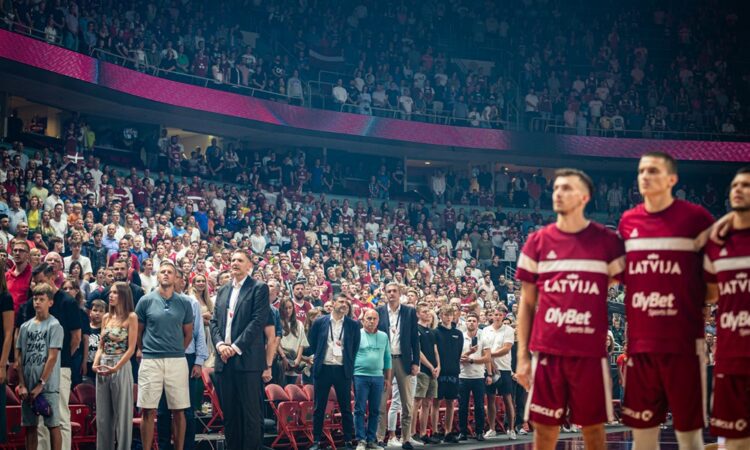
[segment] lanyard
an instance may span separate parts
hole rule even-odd
[[[333,329],[333,321],[330,321],[330,325],[329,329],[331,340],[332,342],[336,342],[336,340],[334,340]],[[338,339],[338,341],[341,341],[343,334],[344,328],[342,322],[341,330]]]
[[[397,311],[397,319],[395,325],[395,326],[391,327],[395,330],[398,329],[400,322],[400,306],[399,309]],[[390,310],[389,313],[390,315]]]

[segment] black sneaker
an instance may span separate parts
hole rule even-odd
[[[480,442],[485,441],[485,439],[482,433],[480,432],[479,431],[476,435],[475,439]]]
[[[458,443],[459,441],[457,435],[453,433],[448,433],[445,437],[443,441],[446,443]]]
[[[427,435],[424,435],[420,437],[417,439],[425,444],[434,444],[439,443],[439,441]]]
[[[414,448],[414,447],[407,439],[406,441],[402,443],[402,449],[407,450],[413,450]]]
[[[468,440],[468,436],[466,434],[462,433],[461,432],[458,436],[457,440],[460,441],[466,441]]]
[[[431,436],[433,440],[440,441],[442,441],[446,439],[445,433],[436,433]],[[438,443],[440,442],[435,442]]]

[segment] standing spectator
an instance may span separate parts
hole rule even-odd
[[[513,385],[511,366],[511,350],[515,340],[513,328],[503,323],[508,311],[504,304],[498,304],[492,312],[487,307],[487,314],[492,317],[492,325],[483,329],[482,334],[490,348],[492,384],[487,386],[487,408],[490,428],[484,436],[488,438],[496,436],[495,426],[496,412],[495,395],[500,395],[504,402],[508,423],[508,434],[511,440],[517,439],[515,428],[515,413],[512,395]]]
[[[332,89],[332,93],[334,100],[334,105],[338,110],[342,109],[344,104],[346,104],[349,97],[349,93],[343,85],[343,80],[338,78],[336,86]]]
[[[66,273],[70,273],[71,265],[74,262],[78,262],[81,267],[81,274],[86,281],[90,280],[94,272],[89,258],[81,254],[82,246],[81,241],[73,241],[70,245],[71,255],[63,258],[64,264],[64,269]]]
[[[490,362],[490,346],[484,337],[477,332],[479,323],[477,314],[473,313],[466,314],[466,326],[467,332],[464,336],[462,353],[460,358],[459,393],[459,426],[460,430],[459,441],[466,441],[469,437],[468,425],[469,405],[470,396],[473,395],[474,401],[474,415],[475,419],[474,430],[476,434],[474,438],[478,441],[485,441],[484,434],[485,413],[484,406],[485,384],[492,381],[486,369],[486,365]]]
[[[130,449],[132,440],[133,392],[133,380],[130,359],[135,354],[138,335],[138,319],[134,311],[134,305],[131,291],[125,282],[116,282],[109,294],[109,313],[102,318],[99,345],[94,358],[92,368],[96,374],[96,401],[97,447],[124,450]]]
[[[351,440],[354,433],[353,418],[351,408],[351,389],[356,355],[360,346],[361,334],[358,323],[347,314],[351,309],[351,305],[345,296],[338,296],[330,315],[322,316],[313,323],[308,335],[309,349],[314,356],[313,363],[313,375],[315,396],[313,426],[313,444],[310,450],[319,450],[325,412],[331,387],[335,389],[342,421],[345,446],[347,450],[352,450]]]
[[[415,395],[415,410],[419,411],[420,422],[417,433],[424,444],[435,444],[440,442],[427,435],[426,431],[431,408],[437,396],[438,380],[441,370],[439,353],[437,348],[435,331],[432,325],[434,317],[428,304],[424,302],[417,303],[418,328],[420,347],[420,371],[417,375],[417,383]]]
[[[18,225],[28,222],[26,212],[21,206],[20,197],[17,195],[12,195],[10,199],[10,209],[8,213],[8,216],[10,220],[9,229],[11,233],[16,234],[17,232]]]
[[[401,293],[401,286],[395,282],[389,282],[385,288],[387,304],[376,308],[379,315],[379,329],[388,334],[390,340],[392,360],[392,367],[400,395],[402,409],[401,420],[402,431],[401,436],[402,448],[410,450],[414,447],[410,433],[413,408],[414,389],[412,385],[413,378],[419,372],[420,358],[420,352],[416,312],[414,308],[400,303]],[[381,402],[378,432],[379,439],[385,436],[386,426],[386,406],[389,392],[384,390]]]
[[[438,392],[432,408],[439,408],[440,399],[446,402],[446,409],[444,429],[444,441],[450,443],[458,443],[458,438],[453,432],[454,402],[458,397],[459,387],[460,359],[463,352],[463,333],[457,329],[453,321],[455,312],[452,306],[446,304],[440,308],[439,313],[440,324],[436,330],[435,337],[438,352],[441,357],[441,371],[438,377]],[[433,423],[433,434],[437,431],[436,423]]]
[[[0,392],[0,423],[7,423],[5,415],[6,399],[5,391],[7,380],[7,368],[10,352],[13,342],[14,314],[13,299],[7,287],[5,276],[0,278],[0,324],[2,324],[2,330],[0,330]],[[7,427],[0,425],[0,443],[6,442]],[[0,273],[6,273],[6,260],[0,260]]]
[[[184,410],[190,406],[189,387],[189,374],[185,359],[185,350],[192,340],[193,326],[193,311],[190,303],[184,296],[175,293],[177,270],[172,261],[162,261],[159,271],[159,287],[141,299],[137,304],[136,309],[139,325],[139,342],[143,357],[138,374],[138,393],[137,406],[142,408],[141,440],[144,448],[150,449],[153,444],[156,412],[162,393],[166,393],[168,406],[172,413],[174,444],[175,450],[183,450],[186,424]]]
[[[534,124],[532,120],[539,116],[539,105],[540,101],[533,88],[530,88],[528,93],[525,97],[525,116],[527,124],[526,129],[530,131],[537,131],[531,128]]]
[[[12,270],[5,272],[5,277],[8,290],[13,299],[15,313],[18,314],[20,308],[27,301],[29,288],[32,276],[32,268],[30,264],[30,248],[28,242],[23,239],[13,239],[10,243],[11,252],[15,266]]]
[[[74,299],[55,285],[56,272],[53,267],[45,262],[34,268],[32,272],[32,280],[36,285],[48,284],[53,301],[49,311],[63,328],[63,343],[60,357],[59,400],[58,405],[63,448],[71,448],[71,428],[69,404],[69,400],[71,389],[73,355],[79,347],[82,339],[79,309]],[[18,325],[33,317],[35,309],[34,300],[32,299],[25,303],[16,321]],[[37,428],[39,448],[44,449],[50,449],[50,435],[47,428]]]
[[[202,368],[208,356],[207,346],[200,305],[194,296],[184,294],[184,289],[187,284],[186,275],[178,268],[175,283],[175,295],[181,295],[189,301],[193,315],[193,326],[191,340],[185,351],[186,362],[190,375],[189,381],[190,405],[184,412],[186,420],[184,446],[185,450],[192,450],[195,445],[195,433],[196,423],[194,411],[200,407],[203,390],[201,384]],[[169,450],[173,448],[170,441],[170,425],[171,419],[166,397],[162,394],[157,411],[157,427],[158,445],[160,449]]]
[[[374,310],[368,309],[364,314],[359,347],[355,358],[354,375],[355,407],[355,419],[356,437],[358,441],[357,450],[376,450],[380,448],[377,444],[376,436],[381,397],[381,391],[389,391],[392,378],[390,347],[387,334],[377,329],[379,314]],[[365,430],[365,409],[367,405],[368,416],[367,427]]]
[[[96,228],[92,233],[92,239],[84,244],[81,251],[83,255],[89,259],[92,273],[97,274],[100,268],[107,268],[107,263],[108,249],[104,246],[102,241],[103,235],[101,228]]]
[[[269,289],[267,285],[254,279],[249,276],[253,263],[249,255],[243,250],[237,250],[231,255],[230,266],[232,280],[221,288],[217,295],[214,313],[210,323],[212,342],[215,342],[218,357],[215,362],[220,399],[225,419],[225,431],[228,449],[260,448],[262,437],[259,433],[262,421],[262,412],[261,394],[263,378],[271,379],[271,367],[265,359],[264,328],[268,323],[269,307]]]
[[[300,365],[302,361],[304,349],[309,346],[306,336],[303,329],[303,322],[298,320],[295,313],[295,306],[292,300],[287,298],[281,301],[279,309],[283,332],[278,353],[280,357],[283,371],[285,376],[284,385],[289,384],[294,384],[298,378]]]
[[[38,449],[38,423],[39,417],[34,411],[34,405],[38,404],[37,396],[41,396],[49,406],[49,414],[44,414],[43,421],[49,436],[52,450],[62,450],[62,444],[60,406],[60,393],[61,371],[59,353],[64,348],[63,339],[64,329],[50,311],[53,301],[53,288],[43,283],[33,288],[33,301],[34,317],[21,325],[16,344],[15,359],[18,365],[19,382],[16,391],[22,402],[22,424],[26,431],[26,449]]]

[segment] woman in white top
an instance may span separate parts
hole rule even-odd
[[[285,376],[284,384],[295,384],[298,378],[298,375],[303,368],[302,364],[303,360],[303,350],[309,346],[303,324],[297,320],[295,312],[295,305],[291,299],[287,298],[281,301],[279,310],[283,329],[282,336],[278,350]]]

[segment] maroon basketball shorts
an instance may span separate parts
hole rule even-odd
[[[597,357],[572,357],[538,353],[532,357],[532,385],[529,393],[525,410],[525,420],[544,425],[556,426],[561,425],[569,409],[572,423],[582,426],[587,426],[599,424],[614,420],[612,397],[612,386],[607,358]]]
[[[718,373],[714,376],[713,394],[712,398],[713,404],[710,422],[710,430],[713,435],[730,439],[740,439],[750,437],[750,375],[742,375]]]
[[[667,412],[671,409],[675,431],[690,431],[702,428],[706,425],[706,376],[705,361],[703,357],[695,354],[643,353],[629,356],[624,373],[625,392],[622,413],[624,423],[631,428],[642,429],[655,427],[666,421]]]

